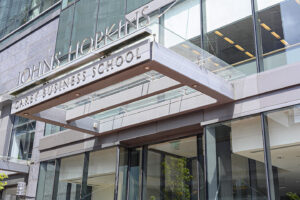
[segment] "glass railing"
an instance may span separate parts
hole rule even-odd
[[[200,47],[196,45],[192,42],[180,36],[174,32],[163,26],[157,23],[153,23],[148,26],[153,32],[155,37],[155,41],[167,48],[186,58],[196,64],[199,68],[203,68],[227,80],[231,80],[247,76],[248,73],[243,70],[236,67],[227,63],[219,58],[213,55]]]

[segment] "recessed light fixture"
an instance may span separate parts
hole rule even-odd
[[[264,23],[261,23],[261,25],[265,30],[270,31],[272,29]]]
[[[245,51],[246,50],[239,45],[235,45],[236,48],[241,51]]]
[[[228,43],[233,44],[234,44],[234,41],[233,41],[227,37],[224,37],[224,41],[225,39]]]
[[[189,46],[185,44],[181,44],[182,47],[187,48],[191,48]]]
[[[80,93],[76,93],[75,96],[79,97],[80,95]]]
[[[273,31],[273,32],[270,33],[276,38],[279,39],[281,39],[281,38],[277,33]]]
[[[221,32],[217,31],[215,31],[215,34],[221,37],[223,37],[223,34]]]
[[[24,116],[28,116],[29,114],[28,113],[24,113]]]
[[[251,53],[247,52],[245,52],[246,55],[252,58],[254,57]]]
[[[146,65],[145,69],[148,70],[151,68],[147,66]]]
[[[281,40],[280,40],[282,44],[286,45],[285,46],[289,45],[288,42],[283,39]]]
[[[199,87],[195,84],[191,87],[195,88]]]
[[[201,55],[200,52],[196,51],[197,50],[192,50],[193,53],[200,56]]]

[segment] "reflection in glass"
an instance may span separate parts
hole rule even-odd
[[[45,161],[47,162],[43,162],[40,164],[40,168],[38,182],[36,199],[43,200],[51,200],[52,198],[52,192],[54,185],[55,167],[55,161]]]
[[[126,200],[127,186],[127,179],[128,161],[128,149],[127,149],[120,147],[119,163],[119,167],[118,188],[118,200]]]
[[[87,200],[113,200],[114,198],[115,175],[116,167],[116,147],[111,149],[107,149],[93,152],[90,153],[89,160],[87,187],[88,194],[82,199]]]
[[[251,0],[238,1],[234,0],[226,0],[222,1],[216,0],[205,0],[203,4],[203,11],[204,19],[203,24],[204,34],[204,44],[203,48],[227,63],[234,67],[225,67],[217,72],[221,74],[227,71],[231,72],[226,79],[234,79],[246,76],[257,72],[256,67],[253,24],[251,5]]]
[[[76,47],[77,42],[82,42],[85,38],[89,38],[94,36],[96,29],[96,25],[98,6],[98,0],[81,0],[77,2],[76,1],[75,7],[73,23],[72,27],[73,27],[71,34],[71,43],[70,43],[73,49],[73,51]],[[65,26],[64,29],[66,28]]]
[[[177,45],[182,42],[178,40],[178,36],[187,40],[195,40],[195,38],[200,38],[200,0],[186,0],[184,1],[180,1],[174,6],[166,12],[164,16],[163,27],[167,30],[163,30],[164,40],[164,45],[167,47],[171,47]],[[200,46],[200,43],[194,43],[198,46]]]
[[[44,136],[46,136],[54,134],[62,131],[67,130],[66,128],[58,126],[51,124],[46,123],[45,128]]]
[[[129,152],[130,153],[129,158],[130,163],[129,176],[129,183],[128,188],[129,186],[129,192],[128,196],[130,200],[138,200],[140,199],[141,183],[141,177],[142,155],[142,148],[137,148],[135,149],[130,149]]]
[[[267,131],[269,135],[270,143],[271,160],[272,164],[273,174],[273,179],[275,195],[276,199],[281,200],[292,199],[291,196],[296,195],[300,196],[300,145],[299,147],[300,139],[300,106],[294,106],[294,107],[272,112],[266,114],[267,127]]]
[[[257,6],[257,11],[259,20],[262,45],[262,47],[264,70],[272,69],[283,65],[296,63],[300,62],[300,58],[299,56],[300,50],[299,46],[300,42],[299,32],[300,22],[300,2],[297,0],[256,0]]]
[[[126,9],[127,13],[129,13],[134,10],[141,7],[142,6],[152,1],[153,0],[129,0],[125,1],[127,2],[127,7],[126,5],[127,11]]]
[[[152,145],[148,147],[147,169],[147,178],[145,199],[154,200],[166,200],[197,199],[197,189],[198,185],[197,178],[197,140],[195,136],[190,138],[182,139],[168,142],[160,144]]]
[[[84,158],[84,154],[74,156],[61,159],[60,169],[59,174],[59,180],[58,187],[57,200],[63,200],[67,199],[74,200],[80,199],[80,195],[82,179],[83,169]]]
[[[12,32],[30,20],[35,18],[58,1],[59,0],[1,0],[0,3],[0,39],[5,36]]]
[[[35,130],[36,123],[35,121],[20,117],[16,116],[15,119],[11,138],[10,157],[18,159],[27,160],[31,159]]]
[[[207,158],[207,183],[208,199],[267,199],[267,193],[265,176],[263,143],[261,126],[260,121],[260,117],[256,116],[240,120],[233,121],[207,127],[206,130],[206,144],[207,150],[206,154]]]

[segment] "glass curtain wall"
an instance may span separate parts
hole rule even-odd
[[[54,134],[62,131],[67,130],[66,128],[50,124],[45,123],[47,124],[45,124],[45,129],[44,136],[46,136]]]
[[[147,170],[145,190],[144,199],[155,200],[180,200],[184,199],[189,200],[194,200],[198,199],[197,156],[197,138],[195,137],[176,140],[154,145],[150,145],[148,148],[147,161]]]
[[[263,57],[263,69],[267,70],[271,69],[288,64],[299,63],[300,61],[299,55],[300,49],[300,39],[299,35],[300,19],[300,2],[297,0],[255,0],[256,4],[256,10],[258,17],[258,23],[260,26],[259,35],[261,42],[261,46]]]
[[[115,23],[118,24],[120,20],[123,20],[125,16],[125,0],[81,0],[74,3],[63,9],[61,14],[56,43],[56,53],[60,52],[62,54],[60,56],[62,61],[65,59],[71,45],[73,52],[76,48],[77,42],[81,42],[83,39],[92,37],[93,39],[96,32],[105,32],[105,29]]]
[[[49,161],[43,162],[40,163],[40,167],[38,183],[37,190],[36,199],[43,200],[51,200],[52,198],[52,193],[54,185],[55,169],[56,163],[54,159],[53,161]]]
[[[119,166],[118,187],[118,200],[126,200],[127,186],[128,165],[128,149],[121,147],[120,146],[119,162]]]
[[[9,156],[16,159],[28,160],[31,158],[34,139],[36,122],[35,121],[20,117],[16,116],[14,122],[12,133],[11,137],[10,150]]]
[[[300,25],[298,18],[300,17],[300,4],[298,0],[226,0],[222,1],[216,0],[179,0],[170,10],[168,5],[157,12],[161,13],[168,9],[166,13],[158,20],[161,27],[159,31],[154,31],[158,36],[160,43],[180,54],[185,53],[189,58],[198,57],[210,70],[228,80],[240,78],[256,73],[259,71],[271,69],[288,64],[298,63],[299,35],[296,28]],[[61,14],[56,46],[56,52],[61,52],[61,56],[66,55],[71,44],[74,51],[76,43],[86,37],[89,37],[124,18],[126,14],[150,2],[150,0],[137,1],[135,0],[115,0],[111,1],[105,0],[91,0],[88,5],[85,0],[76,1],[66,0],[65,4],[70,6],[64,8]],[[200,47],[211,54],[212,56],[202,60],[203,54]],[[214,61],[214,57],[221,60],[222,64]],[[254,32],[254,26],[258,29]],[[258,57],[255,52],[259,52]]]
[[[271,158],[272,168],[272,185],[274,193],[273,195],[276,200],[282,200],[299,199],[300,195],[300,127],[300,106],[295,106],[287,108],[281,110],[273,111],[265,114],[266,131],[269,135],[269,146]]]
[[[255,59],[256,55],[254,39],[254,27],[252,17],[252,11],[251,0],[225,0],[221,1],[217,0],[203,0],[203,30],[204,38],[203,49],[204,49],[227,63],[229,65],[222,68],[217,69],[216,73],[223,75],[226,79],[230,80],[240,78],[257,72],[256,60]],[[230,73],[226,72],[229,69]]]
[[[267,195],[265,170],[263,140],[262,137],[261,121],[259,116],[255,116],[247,118],[210,126],[206,127],[206,167],[207,191],[208,199],[268,199]]]
[[[0,3],[0,39],[6,35],[13,31],[30,20],[38,16],[39,14],[47,9],[57,2],[59,1],[57,0],[1,0]]]
[[[74,200],[80,199],[80,195],[82,183],[82,179],[84,162],[84,154],[79,154],[81,155],[78,155],[61,159],[60,164],[59,173],[57,194],[53,194],[57,197],[55,199],[59,200],[63,200],[67,199]]]
[[[116,173],[115,175],[116,169],[116,147],[111,149],[107,149],[93,152],[90,153],[89,158],[88,170],[87,185],[87,195],[81,199],[90,200],[110,200],[114,199],[115,179]]]

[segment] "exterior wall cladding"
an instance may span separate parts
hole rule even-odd
[[[294,0],[151,0],[25,0],[21,2],[5,0],[0,1],[0,172],[8,175],[7,183],[0,192],[0,199],[67,199],[157,200],[248,199],[293,200],[300,199],[300,36],[300,0]],[[23,103],[21,98],[35,91],[24,87],[38,80],[34,86],[46,91],[35,104]],[[46,65],[60,66],[44,74],[40,71],[31,79],[26,77],[26,73],[32,73],[34,66],[48,67]],[[119,29],[121,37],[107,36],[119,26],[119,21],[124,24],[125,16],[129,20],[126,34],[123,26]],[[58,85],[54,93],[49,90],[51,84],[60,83],[68,84],[69,76],[71,81],[67,88]],[[94,82],[85,83],[97,74],[101,77]],[[73,69],[57,74],[58,69]],[[23,190],[20,185],[25,182],[27,187]],[[72,76],[78,78],[72,84]],[[132,25],[139,23],[139,27]]]

